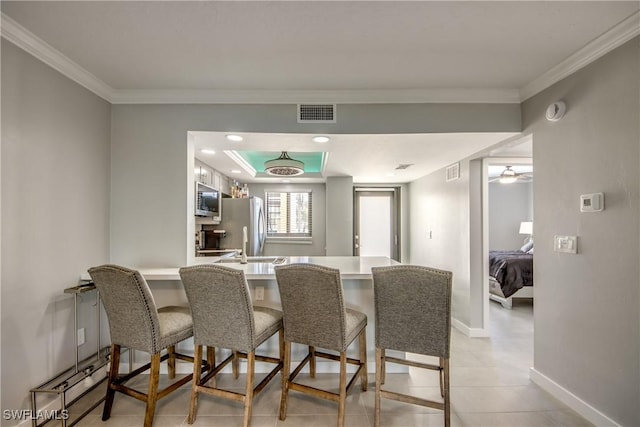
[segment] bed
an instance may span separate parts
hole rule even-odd
[[[523,298],[533,298],[533,246],[531,242],[520,249],[522,250],[502,251],[493,250],[489,252],[489,284],[490,298],[500,303],[506,308],[512,308],[512,297]]]

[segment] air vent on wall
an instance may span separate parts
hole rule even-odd
[[[336,104],[297,104],[297,119],[298,123],[336,123]]]
[[[446,168],[446,182],[452,181],[460,178],[460,172],[459,163],[454,163],[456,164],[451,165]]]

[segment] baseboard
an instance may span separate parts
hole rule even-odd
[[[565,388],[538,371],[534,368],[530,368],[529,376],[532,382],[533,382],[575,411],[590,422],[599,427],[620,427],[622,426],[583,400]]]
[[[472,328],[468,326],[459,320],[452,317],[452,326],[463,333],[467,336],[471,338],[484,338],[490,336],[488,329],[484,328]]]

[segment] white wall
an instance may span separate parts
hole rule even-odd
[[[502,184],[498,182],[489,183],[489,247],[493,250],[517,250],[524,244],[524,240],[529,236],[519,234],[520,221],[533,221],[533,187],[532,183],[524,183]]]
[[[2,409],[29,408],[29,390],[74,364],[72,299],[62,291],[78,283],[79,276],[89,267],[109,261],[109,181],[110,105],[3,39],[1,52],[2,94],[1,198],[2,204],[1,294],[2,330]],[[81,351],[96,349],[89,342],[81,347]]]
[[[573,394],[620,424],[628,427],[640,425],[640,305],[639,267],[640,217],[639,201],[640,179],[640,38],[636,38],[525,102],[523,106],[524,131],[533,133],[533,157],[536,170],[534,192],[536,259],[534,266],[535,319],[534,348],[535,371]],[[606,208],[602,213],[579,213],[579,195],[604,191]],[[552,251],[553,237],[557,234],[578,235],[578,255],[559,254]],[[544,112],[549,103],[563,99],[568,107],[566,115],[559,123],[545,121]]]
[[[270,191],[312,191],[312,203],[313,207],[312,224],[312,243],[277,243],[266,241],[264,255],[287,256],[319,256],[325,255],[325,246],[326,242],[325,235],[326,228],[325,201],[325,184],[266,184],[250,183],[249,186],[250,195],[260,197],[266,201],[265,192]]]

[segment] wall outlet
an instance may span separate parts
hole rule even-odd
[[[257,286],[255,289],[255,299],[258,301],[260,301],[264,300],[264,287],[262,286]]]
[[[85,342],[85,328],[81,328],[77,330],[77,340],[78,346],[83,345]]]

